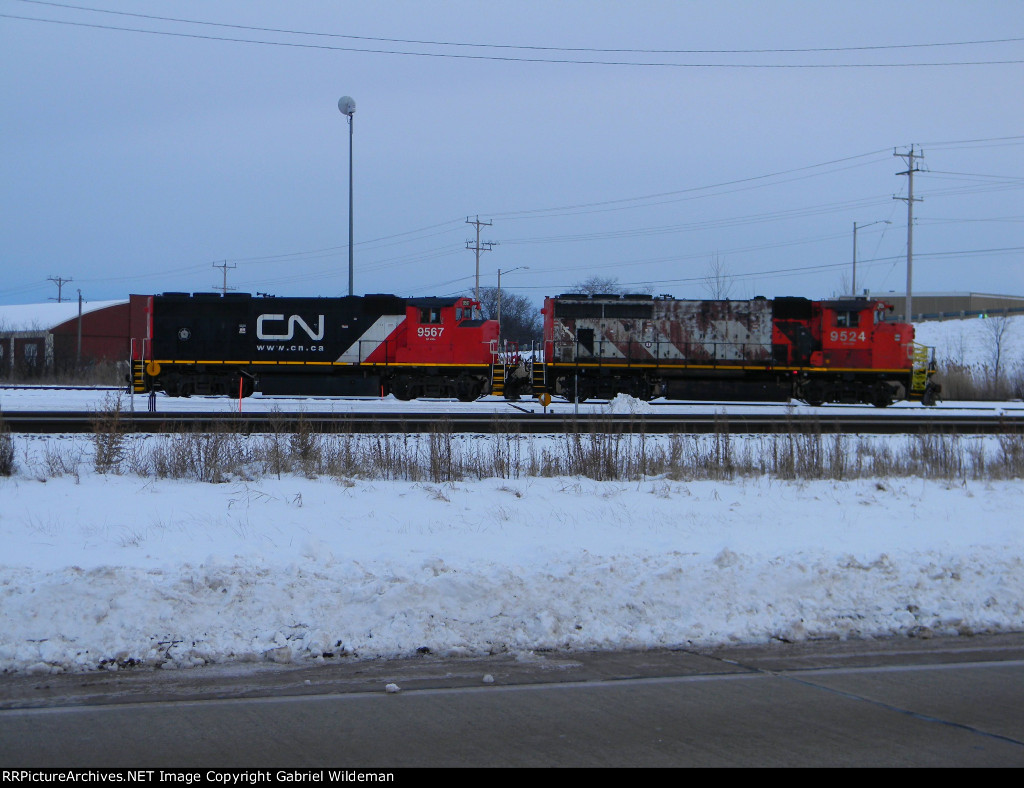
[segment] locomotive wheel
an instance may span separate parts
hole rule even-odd
[[[820,381],[811,381],[804,387],[803,396],[804,401],[809,405],[813,407],[819,407],[823,405],[825,401],[825,385]]]
[[[397,400],[404,401],[408,401],[412,398],[410,388],[408,381],[399,379],[393,381],[390,387],[390,391]]]
[[[589,393],[587,385],[584,381],[579,381],[579,385],[572,379],[566,381],[562,388],[563,396],[570,402],[577,401],[581,403],[586,401],[589,397]]]
[[[879,408],[883,408],[891,405],[893,401],[893,397],[891,388],[884,384],[879,384],[872,390],[871,404]]]
[[[255,385],[254,379],[247,375],[242,375],[240,380],[240,376],[237,375],[228,381],[228,388],[225,393],[231,396],[237,396],[239,391],[240,383],[241,385],[241,397],[249,397],[254,393]]]
[[[456,387],[456,395],[460,402],[472,402],[479,398],[481,390],[481,386],[479,382],[471,378],[466,377],[458,380]]]

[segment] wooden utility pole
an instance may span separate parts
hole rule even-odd
[[[482,222],[477,214],[476,220],[467,218],[466,223],[476,225],[476,241],[474,246],[469,246],[473,241],[466,241],[467,249],[475,251],[476,266],[474,296],[475,300],[479,302],[480,298],[480,255],[481,251],[489,251],[498,243],[494,242],[480,242],[480,230],[481,226],[492,226],[492,221]]]
[[[58,293],[57,302],[62,303],[62,288],[64,284],[67,284],[73,281],[73,279],[67,279],[57,276],[48,277],[48,281],[54,282],[58,287]]]
[[[220,287],[223,295],[227,294],[228,290],[234,290],[237,288],[229,288],[227,285],[227,270],[237,268],[236,264],[229,264],[225,261],[220,264],[213,263],[213,267],[223,269],[223,281]],[[218,286],[214,285],[215,289]]]
[[[81,370],[82,344],[82,330],[83,302],[82,291],[78,288],[78,308],[77,331],[76,371]]]
[[[904,198],[895,196],[894,199],[906,201],[908,206],[907,243],[907,280],[905,302],[905,322],[912,323],[912,275],[913,253],[913,204],[923,199],[914,197],[913,180],[914,173],[921,170],[914,165],[915,158],[923,158],[923,152],[915,153],[913,144],[909,153],[902,154],[894,151],[894,157],[906,158],[908,165],[907,170],[896,175],[908,175],[908,196]]]

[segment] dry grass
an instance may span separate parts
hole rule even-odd
[[[1003,401],[1015,399],[1024,399],[1024,366],[1016,364],[1002,370],[997,379],[991,366],[983,364],[973,365],[947,361],[940,364],[935,380],[942,385],[942,399],[952,401],[958,400],[971,401]]]
[[[13,441],[9,430],[0,413],[0,476],[9,477],[13,475],[16,469],[15,460],[15,451]]]
[[[106,409],[95,414],[93,429],[93,468],[100,473],[128,473],[148,477],[192,480],[212,483],[296,474],[309,478],[325,476],[350,484],[352,479],[381,479],[443,484],[470,479],[579,476],[600,481],[632,481],[654,478],[689,481],[768,476],[784,480],[840,480],[912,476],[948,480],[1024,478],[1024,435],[1008,431],[991,439],[932,433],[895,437],[823,434],[820,424],[798,431],[792,422],[775,434],[741,435],[732,433],[723,415],[712,434],[647,435],[641,415],[626,424],[609,417],[606,423],[583,430],[569,422],[560,436],[523,436],[505,424],[489,435],[458,435],[449,420],[440,420],[428,434],[366,434],[345,430],[319,434],[300,418],[297,429],[287,430],[283,417],[276,420],[265,435],[245,435],[229,420],[205,432],[186,431],[152,436],[126,436],[118,398],[110,398]],[[48,475],[78,474],[82,453],[46,446],[42,469]],[[0,474],[13,474],[14,452],[12,442],[0,423]]]
[[[99,473],[119,472],[124,455],[125,434],[122,416],[122,404],[120,395],[115,396],[107,395],[104,400],[104,405],[93,414],[92,421],[94,452],[94,468]]]

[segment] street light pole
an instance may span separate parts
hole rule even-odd
[[[853,224],[853,244],[852,279],[851,291],[853,296],[857,295],[856,279],[857,245],[857,235],[858,225],[856,221]],[[886,220],[881,220],[864,225],[860,225],[860,229],[881,223],[890,224],[893,222]]]
[[[355,101],[350,96],[343,96],[338,103],[339,111],[347,116],[350,131],[349,140],[349,251],[348,288],[348,295],[352,296],[354,292],[353,238],[353,138],[354,114],[356,107]]]
[[[497,303],[496,307],[499,336],[499,341],[500,343],[501,331],[501,278],[502,272],[500,267],[497,272]],[[518,270],[525,270],[529,269],[529,266],[520,266],[506,271],[504,272],[508,274]]]

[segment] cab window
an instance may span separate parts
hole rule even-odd
[[[455,309],[455,315],[456,321],[469,320],[478,320],[482,319],[482,313],[478,306],[472,306],[470,301],[464,301],[461,305],[457,305]]]
[[[441,312],[441,308],[420,308],[420,324],[442,324]]]

